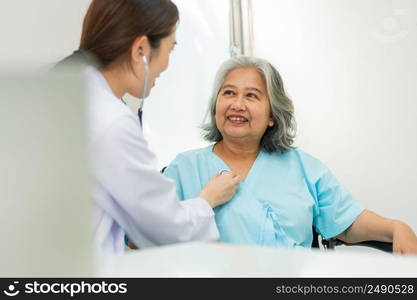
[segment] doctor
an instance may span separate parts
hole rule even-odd
[[[149,149],[141,129],[141,109],[138,117],[124,104],[123,97],[127,93],[139,98],[145,98],[155,83],[155,79],[167,68],[170,54],[176,43],[175,32],[179,17],[177,7],[169,0],[93,0],[85,16],[79,50],[65,61],[71,61],[74,57],[90,55],[95,58],[99,67],[91,65],[85,67],[88,88],[89,124],[90,129],[89,136],[92,166],[92,173],[95,186],[93,195],[94,205],[94,238],[96,246],[104,252],[116,254],[124,251],[124,239],[125,233],[132,242],[142,248],[174,243],[198,240],[205,241],[218,240],[218,233],[212,208],[231,200],[239,184],[239,177],[232,173],[216,174],[208,184],[200,191],[196,191],[195,198],[182,202],[177,198],[176,187],[173,181],[161,175],[155,164],[155,156]]]

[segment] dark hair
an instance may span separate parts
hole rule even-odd
[[[148,37],[151,47],[155,49],[159,48],[161,40],[172,33],[179,19],[179,14],[176,5],[170,0],[93,0],[89,7],[84,20],[79,50],[93,55],[103,69],[117,60],[128,54],[131,46],[137,37],[144,35]]]

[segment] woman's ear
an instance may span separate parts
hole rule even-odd
[[[133,62],[138,63],[138,62],[142,63],[143,61],[142,56],[146,56],[148,58],[150,57],[151,49],[148,38],[147,36],[143,36],[136,38],[136,39],[132,45],[130,55]]]

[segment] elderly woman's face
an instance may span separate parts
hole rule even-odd
[[[260,142],[261,139],[268,126],[273,126],[274,124],[271,117],[269,101],[264,80],[260,73],[254,68],[239,68],[234,70],[227,75],[218,95],[216,105],[216,113],[215,118],[217,127],[225,140],[230,139],[239,139]]]

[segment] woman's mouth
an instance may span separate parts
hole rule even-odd
[[[232,123],[235,124],[243,124],[248,122],[248,119],[242,116],[235,116],[231,115],[233,116],[228,116],[227,119],[228,120]]]

